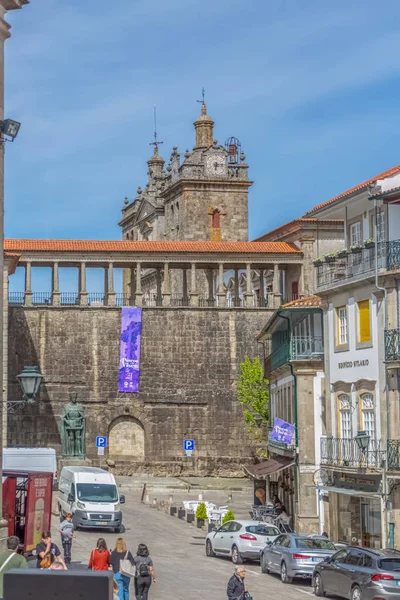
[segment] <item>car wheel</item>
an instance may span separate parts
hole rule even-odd
[[[261,572],[269,574],[270,572],[265,554],[263,554],[260,561],[261,565]]]
[[[243,564],[243,560],[237,546],[233,546],[232,551],[232,562],[237,565]]]
[[[288,584],[291,583],[293,578],[288,576],[286,563],[283,561],[281,565],[281,580],[284,584]]]
[[[215,557],[215,554],[212,548],[212,545],[210,540],[208,539],[206,542],[206,555],[209,557]]]
[[[314,594],[319,597],[325,595],[325,593],[323,589],[322,577],[321,577],[320,573],[316,573],[314,576],[313,582]]]
[[[351,600],[362,600],[362,595],[360,587],[357,585],[355,585],[352,590],[351,593]]]

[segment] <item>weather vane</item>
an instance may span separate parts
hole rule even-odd
[[[202,91],[202,100],[197,100],[197,102],[203,104],[201,105],[205,105],[205,90],[203,86]]]
[[[149,145],[153,145],[155,148],[155,152],[159,151],[158,150],[158,145],[163,144],[163,142],[161,141],[157,141],[157,127],[156,110],[156,106],[154,106],[154,141],[149,144]]]

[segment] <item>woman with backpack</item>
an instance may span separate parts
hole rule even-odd
[[[129,600],[129,591],[130,577],[132,576],[125,567],[126,560],[127,562],[128,560],[132,568],[132,573],[133,575],[134,560],[131,552],[127,550],[127,546],[123,538],[121,537],[117,539],[115,547],[110,556],[110,563],[114,573],[114,578],[118,585],[119,590],[118,594],[119,596],[119,600]],[[125,570],[127,574],[123,574]]]
[[[135,588],[136,600],[148,600],[148,593],[152,582],[156,583],[155,573],[152,560],[149,554],[148,547],[144,544],[139,544],[137,554],[134,559],[135,567],[136,565]]]

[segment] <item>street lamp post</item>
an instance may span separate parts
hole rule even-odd
[[[43,377],[38,366],[25,366],[22,372],[18,375],[16,377],[20,386],[24,400],[7,400],[7,412],[14,413],[30,404],[34,404],[41,384],[43,379]]]
[[[361,450],[362,454],[362,462],[366,463],[365,462],[365,454],[368,448],[370,441],[370,436],[367,431],[363,430],[359,431],[358,431],[357,436],[355,436],[355,440],[359,449]]]

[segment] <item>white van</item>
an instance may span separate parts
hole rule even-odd
[[[62,469],[59,481],[58,504],[61,521],[68,512],[73,513],[73,522],[76,529],[96,527],[112,529],[119,533],[122,523],[122,514],[120,505],[125,503],[125,497],[119,494],[114,475],[102,469],[93,467],[66,466]]]
[[[21,472],[48,472],[53,474],[53,487],[57,490],[57,466],[56,453],[55,449],[49,448],[4,448],[3,453],[2,466],[3,470]]]

